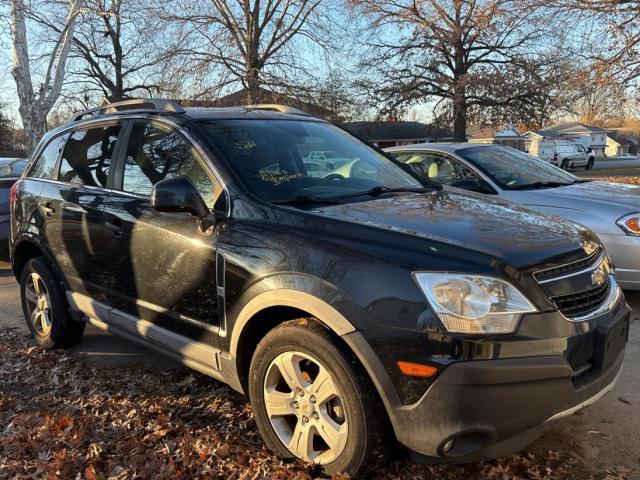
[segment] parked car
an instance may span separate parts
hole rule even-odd
[[[250,396],[256,422],[267,446],[283,458],[316,462],[328,473],[341,471],[357,475],[373,468],[398,441],[417,458],[453,462],[491,458],[517,450],[538,436],[545,423],[597,400],[615,385],[624,356],[630,313],[598,238],[586,228],[481,197],[446,190],[326,122],[280,106],[216,109],[185,109],[170,101],[150,100],[113,104],[76,115],[70,122],[48,133],[37,148],[25,177],[12,187],[12,266],[20,284],[25,319],[37,342],[48,348],[79,342],[86,322],[160,350]],[[312,142],[355,162],[343,177],[315,178],[306,173],[301,147]]]
[[[429,179],[438,183],[497,197],[546,214],[552,214],[583,225],[595,232],[604,244],[616,267],[619,284],[624,288],[640,290],[640,186],[608,182],[583,180],[552,165],[517,150],[493,145],[454,144],[422,144],[391,148],[387,151],[399,160],[410,164]]]
[[[590,148],[587,148],[580,143],[563,140],[543,140],[538,146],[537,157],[541,159],[549,162],[566,170],[583,167],[586,171],[592,169],[595,162],[595,156]]]
[[[0,253],[6,253],[8,246],[10,220],[9,203],[9,196],[10,188],[21,175],[27,163],[27,159],[11,158],[0,158]]]

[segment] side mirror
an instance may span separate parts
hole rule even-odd
[[[592,149],[590,146],[587,150],[587,153],[592,153]]]
[[[163,180],[154,185],[152,193],[151,205],[153,209],[159,212],[165,212],[169,213],[182,212],[187,213],[200,219],[205,218],[210,212],[202,197],[191,181],[191,180],[183,176],[174,178]]]

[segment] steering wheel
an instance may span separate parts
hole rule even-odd
[[[346,179],[343,175],[336,173],[332,173],[324,177],[325,180],[329,182],[330,181],[341,181]]]

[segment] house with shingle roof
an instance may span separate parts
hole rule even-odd
[[[582,144],[586,149],[591,149],[595,156],[605,156],[605,151],[607,147],[607,139],[610,131],[606,129],[577,122],[565,122],[535,131],[526,132],[528,151],[536,151],[535,145],[545,140],[562,140]]]
[[[496,127],[478,126],[471,126],[467,128],[467,141],[470,143],[490,143],[515,148],[524,152],[526,139],[512,124],[507,124]]]
[[[342,124],[343,128],[362,139],[381,148],[386,148],[394,146],[423,143],[435,141],[451,141],[453,137],[451,132],[447,130],[418,122],[410,121],[376,121],[372,122],[347,122]]]

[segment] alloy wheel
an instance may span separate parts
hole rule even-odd
[[[27,303],[27,309],[29,313],[29,318],[37,334],[43,336],[47,336],[51,331],[52,326],[51,319],[51,308],[50,310],[51,301],[46,287],[40,275],[34,272],[30,274],[27,280],[25,291],[25,295]]]
[[[300,352],[290,351],[279,354],[268,367],[263,388],[265,406],[271,425],[282,443],[297,457],[307,461],[323,464],[330,463],[340,456],[346,445],[348,434],[348,424],[342,395],[328,369],[312,356]]]

